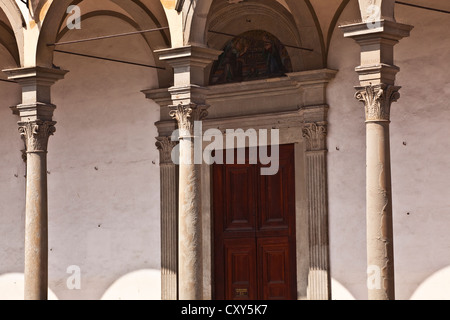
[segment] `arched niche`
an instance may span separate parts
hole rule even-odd
[[[233,38],[226,43],[223,49],[223,53],[213,65],[210,74],[209,84],[212,85],[264,79],[284,76],[293,71],[291,59],[286,48],[279,39],[270,33],[263,30],[250,30],[239,35]]]
[[[300,71],[305,69],[305,62],[304,55],[311,55],[311,51],[307,50],[302,50],[303,46],[302,40],[294,19],[289,11],[283,6],[275,1],[263,1],[259,2],[242,2],[234,5],[230,5],[225,2],[219,3],[215,2],[209,13],[206,27],[206,44],[208,47],[221,50],[225,48],[226,44],[235,37],[256,30],[260,30],[268,33],[279,40],[287,50],[291,62],[293,71]]]

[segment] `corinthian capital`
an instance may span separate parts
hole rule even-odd
[[[355,97],[358,101],[364,102],[365,107],[366,121],[390,121],[390,113],[391,103],[397,101],[400,97],[400,93],[398,92],[401,87],[397,86],[387,85],[378,85],[374,86],[370,85],[365,87],[356,87],[357,91]]]
[[[180,104],[170,111],[169,115],[178,122],[178,126],[180,131],[180,138],[192,136],[193,132],[194,124],[195,121],[200,121],[204,119],[208,114],[206,105],[200,105],[194,104],[184,105]]]
[[[19,122],[19,132],[25,142],[26,146],[26,153],[43,153],[47,152],[48,140],[51,135],[53,135],[56,130],[55,127],[56,122],[50,121],[41,121],[37,120],[32,122]]]
[[[172,151],[175,146],[176,146],[177,142],[171,140],[171,139],[172,138],[164,136],[166,137],[157,137],[156,140],[157,138],[156,146],[160,152],[160,165],[169,164],[173,164],[172,157]]]
[[[317,123],[305,123],[302,130],[303,137],[306,143],[306,151],[313,151],[326,150],[327,125],[326,122],[319,122]]]

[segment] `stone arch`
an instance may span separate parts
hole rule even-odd
[[[4,22],[0,20],[0,44],[3,45],[9,54],[14,60],[16,65],[14,66],[8,66],[11,67],[16,67],[20,66],[20,56],[19,51],[13,30]]]
[[[305,0],[286,0],[287,7],[274,0],[248,1],[230,4],[225,1],[221,2],[210,0],[198,1],[186,1],[184,5],[183,11],[186,17],[184,25],[185,43],[190,45],[220,47],[220,46],[210,42],[208,30],[213,26],[218,29],[226,29],[230,22],[239,18],[244,18],[249,15],[256,16],[259,14],[272,20],[277,19],[275,23],[264,23],[266,27],[282,24],[284,32],[284,34],[278,34],[272,30],[265,30],[273,33],[281,38],[289,38],[292,45],[301,47],[312,48],[312,52],[305,51],[294,55],[303,57],[296,62],[296,70],[307,70],[322,68],[325,66],[324,49],[321,43],[317,21],[314,20],[314,10],[309,6]],[[239,34],[246,30],[240,30]]]
[[[302,51],[293,47],[303,47],[300,34],[297,29],[294,19],[284,7],[270,1],[252,2],[244,2],[237,5],[225,5],[225,2],[217,4],[215,3],[208,17],[206,28],[207,38],[207,45],[212,48],[222,50],[224,46],[232,37],[226,35],[216,34],[212,32],[220,32],[236,36],[254,30],[263,30],[273,35],[277,38],[285,45],[291,45],[287,48],[292,59],[293,67],[294,71],[304,70]]]
[[[50,67],[52,66],[54,47],[47,45],[51,43],[55,43],[62,26],[68,15],[66,11],[69,5],[74,5],[81,4],[83,0],[47,0],[51,3],[45,8],[45,18],[43,19],[39,38],[37,46],[36,61],[37,65]],[[127,13],[140,29],[146,29],[160,27],[166,27],[168,24],[164,9],[159,1],[155,2],[155,7],[151,8],[159,12],[157,18],[150,9],[141,0],[108,0],[118,6]],[[168,31],[162,30],[159,32],[144,35],[152,46],[152,49],[162,49],[170,46],[170,36]]]
[[[305,0],[297,1],[299,0],[286,0],[287,5],[288,5],[300,34],[303,46],[314,49],[314,51],[307,54],[303,54],[305,69],[311,70],[312,69],[326,68],[326,57],[325,46],[323,42],[320,25],[318,19],[310,2]]]
[[[192,1],[185,1],[184,5],[183,10],[186,16],[184,23],[185,44],[188,44],[196,46],[206,46],[206,29],[207,17],[210,11],[213,0],[194,0]]]
[[[23,16],[17,4],[14,0],[4,0],[0,2],[0,8],[5,14],[11,27],[10,27],[5,23],[0,23],[0,36],[1,42],[5,47],[14,59],[18,67],[23,64],[24,56],[23,58],[24,35],[23,31],[26,24]]]

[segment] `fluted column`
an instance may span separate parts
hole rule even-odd
[[[160,183],[161,205],[161,296],[162,300],[178,300],[178,253],[177,249],[178,231],[178,199],[177,169],[171,157],[172,151],[176,144],[170,137],[158,137],[156,145],[160,153]]]
[[[179,298],[182,300],[201,300],[203,296],[202,243],[201,206],[200,181],[201,181],[201,163],[196,163],[195,156],[194,141],[198,138],[194,134],[194,122],[203,120],[207,116],[206,106],[202,105],[188,104],[190,105],[179,105],[170,112],[171,117],[177,120],[179,131],[179,238]]]
[[[327,149],[326,145],[327,127],[326,122],[305,123],[303,129],[303,136],[306,148],[306,164],[308,207],[309,231],[309,257],[310,263],[308,279],[308,299],[313,300],[328,300],[331,298],[328,233],[328,209],[327,174]]]
[[[48,217],[47,172],[47,150],[49,138],[55,131],[56,122],[52,121],[53,112],[56,107],[51,103],[50,94],[50,88],[57,80],[62,79],[67,71],[38,67],[4,70],[10,79],[19,83],[22,88],[22,103],[16,107],[21,119],[19,123],[19,132],[26,145],[27,179],[26,184],[25,243],[25,300],[46,300],[48,296]]]

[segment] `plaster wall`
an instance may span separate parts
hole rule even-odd
[[[52,101],[57,107],[54,116],[57,132],[50,138],[48,160],[49,228],[49,287],[58,299],[160,299],[159,155],[155,146],[156,128],[153,124],[159,120],[159,108],[141,93],[142,89],[158,86],[156,71],[152,69],[55,53],[54,65],[69,71],[65,79],[52,86]],[[0,89],[2,94],[0,156],[1,203],[0,274],[23,272],[24,202],[25,191],[24,166],[20,154],[23,144],[17,132],[17,119],[6,106],[20,103],[20,90],[13,85],[1,83]],[[154,64],[151,50],[140,35],[65,46],[60,49],[149,64]],[[88,38],[97,35],[120,33],[132,28],[114,17],[98,17],[83,21],[82,29],[68,32],[60,41]],[[75,273],[67,273],[70,266],[79,266],[81,281],[79,289],[69,290],[67,283]],[[15,275],[0,282],[0,292],[17,279]],[[136,283],[153,283],[148,287],[136,286]],[[15,94],[4,91],[11,87],[15,90]],[[23,299],[20,295],[9,299]],[[6,104],[5,95],[10,100]]]
[[[394,253],[396,292],[396,299],[428,298],[448,298],[450,278],[445,270],[450,264],[448,252],[450,240],[448,232],[450,205],[448,195],[448,187],[450,155],[446,151],[449,147],[449,130],[450,110],[448,104],[450,96],[450,79],[449,70],[450,39],[441,32],[450,28],[450,21],[446,14],[398,5],[396,9],[396,21],[414,25],[411,36],[402,40],[395,48],[395,64],[400,67],[396,83],[402,87],[400,100],[392,105],[391,118],[391,151],[394,229]],[[354,98],[353,86],[358,85],[358,77],[354,70],[359,62],[359,46],[351,39],[344,39],[341,31],[336,28],[331,43],[328,67],[340,70],[328,88],[328,101],[330,105],[328,142],[329,150],[328,166],[329,186],[331,269],[333,279],[339,284],[333,286],[333,299],[350,298],[367,299],[366,275],[365,158],[365,130],[363,105]],[[357,1],[351,1],[342,14],[338,26],[358,19]]]
[[[17,117],[13,115],[9,107],[20,103],[20,90],[17,85],[13,83],[1,82],[0,87],[1,104],[0,111],[0,249],[0,299],[4,299],[6,293],[15,291],[11,288],[18,287],[14,283],[13,277],[9,276],[8,285],[4,284],[5,278],[3,275],[8,274],[23,273],[24,253],[24,237],[25,189],[25,164],[22,160],[21,150],[24,149],[24,144],[21,140],[18,132]],[[14,66],[14,61],[7,52],[4,47],[0,46],[0,54],[3,58],[0,62],[1,69]],[[7,77],[3,76],[0,78],[4,79]]]

